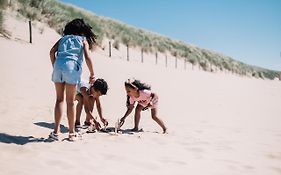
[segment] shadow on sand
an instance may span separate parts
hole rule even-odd
[[[143,132],[143,129],[141,129],[138,131],[132,131],[132,129],[120,129],[119,128],[118,133],[124,134],[133,135],[136,133]],[[115,131],[115,127],[108,127],[105,129],[100,130],[100,132],[109,133],[114,133]]]
[[[5,133],[0,133],[0,143],[13,144],[20,145],[24,145],[30,143],[37,143],[48,142],[52,142],[55,140],[50,140],[49,138],[45,138],[41,137],[42,138],[37,138],[33,136],[28,136],[16,135],[12,135]],[[53,129],[54,127],[54,123],[40,122],[36,122],[35,125],[46,128]],[[62,133],[66,133],[68,132],[68,128],[63,125],[60,125],[61,131]]]
[[[41,122],[38,122],[34,123],[34,124],[41,127],[48,128],[53,130],[54,128],[54,123]],[[60,125],[60,129],[61,133],[68,133],[68,128],[66,126],[62,125]]]
[[[50,140],[43,138],[36,138],[32,136],[19,136],[11,135],[4,133],[0,133],[0,142],[8,144],[25,145],[25,144],[30,143],[37,142],[35,143],[42,142],[51,142]]]

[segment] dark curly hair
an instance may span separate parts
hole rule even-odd
[[[127,79],[129,80],[125,82],[125,85],[126,87],[135,88],[133,89],[137,88],[139,90],[145,90],[145,89],[147,90],[151,90],[151,86],[144,83],[140,82],[140,80],[133,80]]]
[[[85,36],[89,45],[89,48],[92,49],[94,44],[96,44],[97,35],[94,34],[92,30],[92,28],[89,24],[85,23],[83,19],[78,18],[76,19],[75,19],[66,24],[65,28],[63,32],[63,35],[78,35]]]
[[[99,79],[95,80],[95,81],[92,87],[97,91],[100,91],[102,95],[106,95],[108,89],[108,85],[106,81],[103,79]]]
[[[132,80],[128,79],[125,83],[125,86],[128,87],[139,90],[151,90],[151,86],[144,83],[140,82],[140,80]],[[127,108],[130,104],[130,96],[127,95],[126,104]]]

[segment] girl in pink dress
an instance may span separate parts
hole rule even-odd
[[[134,105],[137,101],[137,105],[135,111],[135,119],[134,121],[135,125],[132,131],[137,131],[139,130],[138,125],[139,127],[140,117],[141,111],[143,111],[150,108],[151,109],[151,113],[152,119],[158,123],[163,130],[163,133],[166,133],[167,129],[164,123],[158,116],[157,112],[158,98],[157,94],[151,92],[151,90],[150,86],[140,82],[139,80],[130,80],[129,78],[129,80],[125,82],[125,88],[127,95],[127,110],[125,114],[120,120],[120,127],[124,124],[126,117],[131,113],[134,108]]]

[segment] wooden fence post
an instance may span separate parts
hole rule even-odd
[[[143,61],[143,47],[141,50],[141,61],[143,64],[144,59]]]
[[[109,41],[109,57],[111,57],[111,41]]]
[[[30,39],[30,43],[32,43],[32,27],[31,20],[29,20],[29,31]]]
[[[129,44],[127,44],[127,61],[129,61]]]

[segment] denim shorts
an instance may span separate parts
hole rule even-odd
[[[54,67],[52,75],[52,81],[56,83],[62,83],[73,84],[77,84],[79,83],[81,79],[82,69],[80,65],[75,61],[73,60],[69,60],[57,59],[54,64]]]

